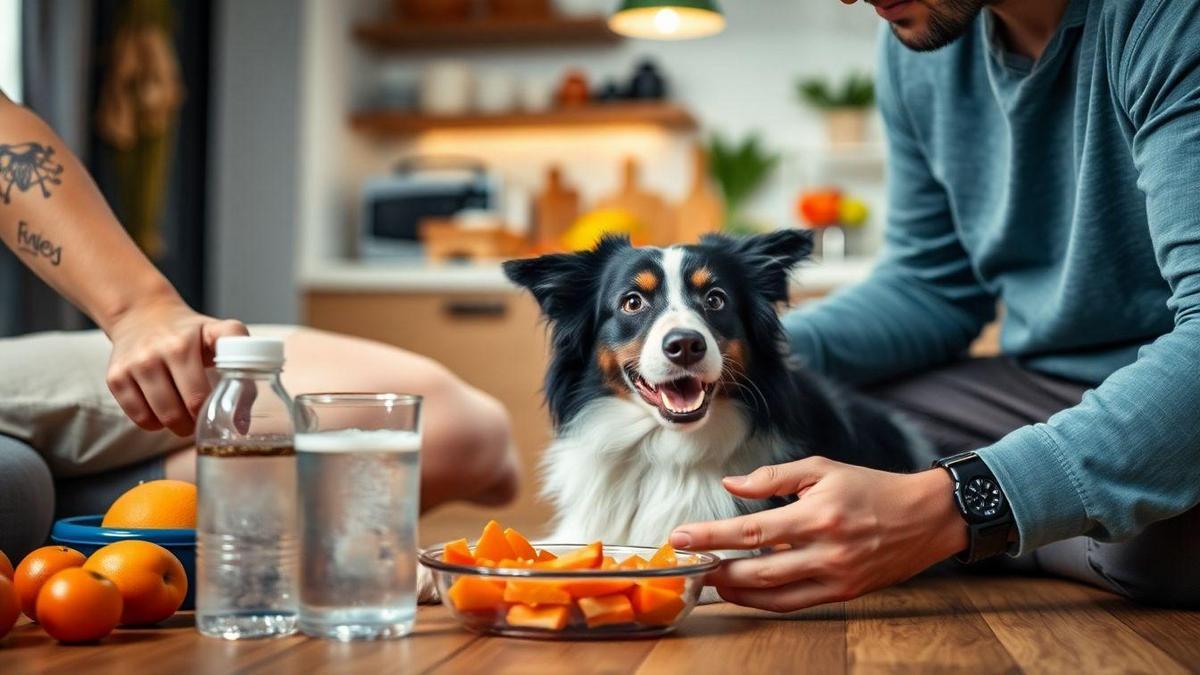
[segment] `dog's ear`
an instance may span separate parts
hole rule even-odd
[[[547,318],[555,322],[569,311],[576,311],[589,305],[589,301],[594,297],[604,263],[615,251],[630,247],[629,238],[609,235],[601,239],[593,250],[577,253],[545,255],[535,258],[513,260],[503,263],[503,272],[512,282],[531,291]]]
[[[739,258],[756,286],[762,290],[772,302],[785,302],[788,298],[788,277],[792,269],[810,255],[813,247],[811,231],[792,229],[784,229],[765,234],[740,237],[730,237],[722,235],[706,235],[700,243],[731,252]]]

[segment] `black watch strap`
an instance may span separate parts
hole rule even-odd
[[[972,563],[1007,552],[1015,534],[1015,523],[1009,503],[993,473],[976,453],[969,452],[935,461],[933,466],[945,469],[954,481],[955,501],[968,529],[968,547],[956,556],[960,562]]]

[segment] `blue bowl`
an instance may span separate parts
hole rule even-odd
[[[144,540],[160,545],[175,555],[183,565],[188,581],[187,594],[179,610],[194,610],[195,576],[195,547],[196,537],[194,529],[137,529],[107,528],[100,526],[104,516],[90,516],[80,516],[58,520],[52,528],[51,537],[52,542],[73,548],[88,556],[103,546],[125,540]]]

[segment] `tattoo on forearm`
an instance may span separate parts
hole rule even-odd
[[[50,186],[61,184],[62,165],[55,160],[53,147],[32,142],[13,145],[0,143],[0,190],[0,199],[6,204],[11,203],[11,193],[14,186],[25,193],[35,186],[39,187],[44,198],[51,197]]]
[[[18,251],[37,257],[46,257],[53,266],[60,266],[63,252],[62,245],[56,245],[49,239],[38,233],[31,232],[26,221],[18,221],[17,245]]]

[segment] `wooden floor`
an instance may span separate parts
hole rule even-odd
[[[179,614],[164,628],[118,631],[98,645],[62,647],[33,625],[21,625],[0,642],[0,673],[113,673],[143,675],[154,673],[388,673],[582,674],[587,673],[799,673],[884,672],[1179,673],[1200,671],[1200,613],[1137,608],[1108,594],[1066,582],[1045,579],[927,577],[849,602],[782,616],[721,604],[698,608],[675,636],[657,640],[614,642],[548,642],[474,636],[459,629],[442,607],[421,608],[415,635],[399,641],[347,644],[297,637],[271,641],[233,643],[199,637],[192,628],[190,615]]]

